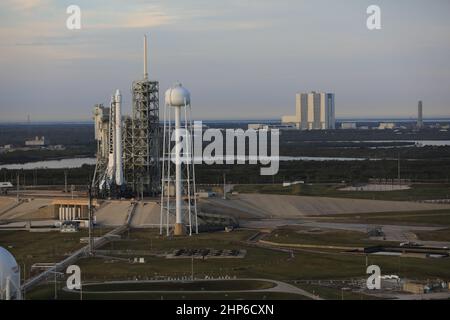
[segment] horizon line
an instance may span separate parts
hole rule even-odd
[[[13,120],[9,121],[0,121],[0,125],[14,125],[12,124],[20,125],[57,124],[90,124],[94,123],[94,120],[53,120],[31,121],[31,122],[20,120]],[[367,117],[336,117],[336,121],[359,121],[363,122],[366,120],[372,121],[377,120],[382,121],[393,120],[414,121],[418,118],[409,116],[405,117],[400,116],[392,117],[385,117],[369,116]],[[276,122],[281,122],[281,119],[273,118],[261,118],[257,119],[245,118],[218,118],[214,119],[210,118],[211,119],[194,119],[191,121],[216,122],[221,122],[219,121],[230,122],[234,121],[243,122],[250,122],[248,121],[257,122],[269,122],[267,121]],[[424,117],[423,120],[425,121],[442,120],[446,120],[450,121],[450,115],[446,116],[434,116]]]

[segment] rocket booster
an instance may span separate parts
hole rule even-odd
[[[110,141],[108,160],[107,172],[106,174],[109,187],[114,183],[118,186],[122,186],[124,184],[123,165],[123,161],[122,157],[123,153],[122,140],[122,122],[121,107],[122,99],[120,91],[116,90],[115,94],[111,98],[110,121],[109,135]]]
[[[114,97],[115,103],[115,150],[115,170],[116,168],[115,177],[115,181],[116,185],[120,186],[124,184],[123,169],[123,161],[122,156],[123,152],[122,141],[122,119],[121,108],[122,98],[119,90],[117,89]]]

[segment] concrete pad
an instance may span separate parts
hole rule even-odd
[[[16,204],[16,199],[14,198],[0,197],[0,215],[1,217],[2,213],[6,211],[10,208],[15,204]]]
[[[129,209],[131,205],[131,201],[109,201],[101,206],[95,213],[96,224],[104,226],[118,226],[123,225],[126,221],[127,214]]]
[[[38,212],[40,208],[42,208],[51,205],[51,200],[47,199],[33,199],[31,200],[25,200],[20,204],[12,209],[7,211],[0,215],[0,220],[12,220],[29,219],[33,219],[33,214]]]
[[[263,218],[268,219],[281,218],[285,219],[296,218],[307,216],[314,216],[340,214],[394,212],[428,210],[449,209],[450,205],[440,204],[432,204],[401,201],[388,201],[338,198],[298,196],[258,194],[241,194],[237,199],[225,200],[218,198],[214,198],[202,199],[202,209],[206,212],[229,214],[239,218]]]
[[[137,206],[130,225],[134,228],[141,228],[145,227],[154,228],[159,228],[160,224],[160,220],[161,208],[159,204],[155,202],[140,202]],[[176,221],[172,215],[169,219],[169,223],[172,224]],[[164,214],[163,218],[163,222],[165,222],[166,215]]]

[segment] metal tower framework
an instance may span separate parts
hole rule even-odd
[[[124,118],[123,125],[123,164],[125,177],[127,182],[132,181],[132,161],[131,161],[133,153],[133,141],[132,118],[128,116]]]
[[[131,185],[134,192],[140,192],[154,196],[160,192],[160,163],[159,159],[160,155],[159,148],[160,148],[159,105],[159,82],[145,79],[133,82],[132,91],[132,152],[130,162],[131,174],[128,181]]]
[[[109,108],[105,108],[102,104],[98,104],[94,106],[95,134],[95,138],[97,142],[96,165],[92,181],[91,187],[94,193],[98,194],[100,183],[105,179],[105,175],[107,167],[107,156],[109,149],[109,127],[110,125],[109,120],[110,112]]]

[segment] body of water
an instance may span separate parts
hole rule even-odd
[[[0,165],[0,169],[18,170],[23,169],[45,169],[78,168],[85,164],[90,165],[95,165],[96,161],[96,158],[69,158],[71,159],[52,160],[32,162],[21,164],[10,164]],[[366,158],[357,158],[335,157],[318,157],[296,156],[280,156],[279,160],[282,161],[362,161],[367,160]],[[450,146],[450,140],[435,140],[437,141],[429,140],[418,141],[412,140],[388,140],[386,141],[333,141],[336,142],[378,142],[386,143],[391,142],[409,142],[414,144],[417,146]],[[378,161],[382,159],[367,159],[374,161]]]
[[[10,164],[0,165],[0,169],[16,170],[51,169],[74,168],[78,168],[85,164],[90,165],[95,165],[97,159],[93,158],[72,158],[74,159],[52,160],[35,162],[31,162],[22,164]],[[379,161],[380,159],[353,158],[339,157],[312,157],[300,156],[296,157],[292,156],[280,156],[278,160],[281,162],[286,161],[363,161],[368,160],[375,161]],[[275,158],[267,157],[263,157],[259,160],[268,162],[276,160]],[[238,157],[238,159],[247,161],[250,159],[247,157]],[[227,158],[223,158],[224,163]],[[259,161],[257,157],[254,161]],[[202,160],[208,160],[206,157]]]
[[[344,142],[367,143],[409,143],[414,144],[417,146],[450,146],[450,140],[376,140],[374,141],[341,141]]]
[[[23,169],[27,170],[34,169],[50,169],[73,168],[78,168],[85,164],[91,165],[95,165],[96,161],[96,158],[72,158],[70,159],[52,160],[33,162],[26,163],[20,164],[10,164],[0,165],[0,169],[18,170]]]
[[[366,140],[362,141],[352,140],[331,140],[321,141],[321,140],[316,142],[339,143],[395,143],[409,143],[404,147],[416,146],[420,147],[429,146],[450,146],[450,140]],[[400,146],[394,145],[395,146],[376,147],[372,148],[395,148]],[[313,143],[317,141],[306,140],[308,141],[299,141],[304,142]],[[290,141],[290,143],[296,143],[291,141]]]

